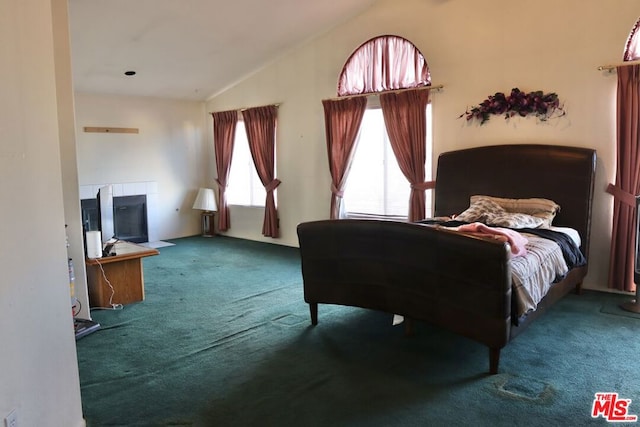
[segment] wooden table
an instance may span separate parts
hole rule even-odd
[[[104,307],[111,308],[113,304],[126,304],[144,300],[144,280],[142,258],[159,254],[159,250],[124,241],[119,241],[114,245],[115,255],[94,259],[86,259],[88,289],[89,293],[89,299],[91,307]]]

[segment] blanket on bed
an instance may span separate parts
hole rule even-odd
[[[569,268],[577,267],[586,265],[586,259],[581,251],[567,234],[549,229],[531,228],[527,228],[523,229],[519,229],[518,232],[533,234],[547,239],[552,240],[560,246],[564,258]]]
[[[527,238],[517,231],[508,228],[498,227],[491,227],[479,222],[474,222],[476,223],[464,224],[456,227],[457,230],[463,232],[470,232],[471,234],[486,237],[491,237],[503,242],[506,242],[510,244],[511,252],[513,256],[523,256],[527,254],[526,245],[528,242]]]
[[[511,229],[500,227],[500,228],[514,231],[518,233],[527,233],[536,235],[553,241],[559,245],[568,267],[570,268],[582,266],[586,264],[586,260],[580,249],[578,248],[567,234],[549,229],[535,228]],[[470,225],[469,223],[455,220],[427,219],[418,222],[425,224],[439,225],[444,227],[453,228]],[[485,225],[485,227],[495,229],[498,227],[491,227],[491,225]]]
[[[451,230],[482,236],[491,237],[509,243],[513,256],[510,261],[513,282],[512,287],[514,298],[514,320],[517,325],[519,319],[536,309],[539,302],[546,294],[553,284],[563,279],[571,268],[586,265],[586,259],[571,237],[564,233],[555,230],[534,228],[514,229],[499,227],[494,227],[481,223],[470,223],[454,220],[422,220],[421,223],[444,227]]]

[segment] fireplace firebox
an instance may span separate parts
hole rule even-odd
[[[136,243],[147,242],[148,238],[147,220],[146,195],[138,195],[134,196],[113,197],[114,207],[114,233],[117,238],[123,240]]]
[[[135,243],[139,243],[148,242],[147,204],[146,195],[134,195],[132,196],[125,196],[113,197],[113,219],[114,237],[123,240]],[[85,231],[90,231],[99,230],[100,225],[97,199],[83,199],[81,202],[82,218]]]

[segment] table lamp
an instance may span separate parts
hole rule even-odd
[[[199,209],[203,211],[201,215],[202,224],[202,237],[212,237],[215,235],[214,228],[214,213],[217,209],[217,206],[213,189],[205,188],[199,188],[193,207],[193,209]]]

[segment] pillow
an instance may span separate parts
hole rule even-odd
[[[515,213],[505,212],[501,214],[490,215],[487,219],[487,224],[493,226],[506,227],[515,229],[528,228],[539,228],[545,223],[545,219],[522,213]]]
[[[508,212],[491,198],[483,197],[476,197],[467,209],[453,219],[459,221],[472,223],[475,222],[480,222],[488,225],[513,228],[536,228],[540,227],[545,223],[544,219],[529,214],[514,212]]]
[[[515,213],[522,213],[543,219],[542,227],[547,228],[551,227],[554,218],[560,210],[560,206],[552,200],[541,198],[513,199],[482,195],[473,195],[470,199],[471,205],[475,201],[482,199],[487,199],[501,206],[506,212]]]
[[[502,207],[492,200],[485,198],[480,198],[471,202],[469,208],[468,208],[454,218],[454,220],[472,223],[473,222],[481,222],[486,224],[489,217],[506,213],[506,212]]]

